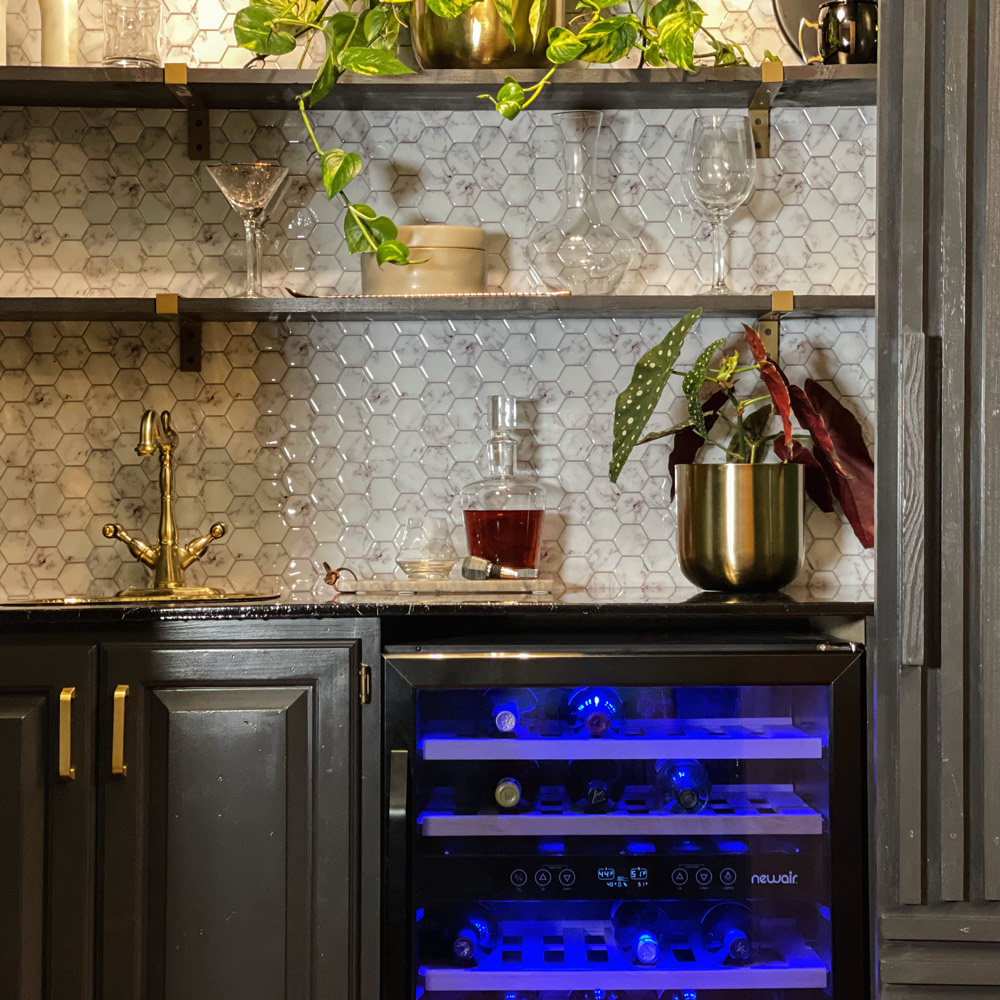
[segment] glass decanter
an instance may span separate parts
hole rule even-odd
[[[601,111],[572,111],[553,114],[563,166],[561,185],[563,205],[555,221],[536,227],[529,242],[528,257],[532,281],[550,291],[597,295],[613,293],[638,254],[638,240],[617,230],[605,220],[596,192],[595,181],[598,142],[603,116]]]
[[[519,474],[517,468],[517,399],[509,396],[492,396],[488,398],[491,436],[487,444],[488,476],[464,487],[460,495],[470,555],[481,557],[492,563],[519,570],[533,570],[532,576],[537,576],[545,503],[545,491],[542,486]]]

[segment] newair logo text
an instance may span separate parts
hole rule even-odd
[[[750,882],[754,885],[797,885],[799,876],[795,873],[789,870],[787,873],[777,874],[753,874]]]

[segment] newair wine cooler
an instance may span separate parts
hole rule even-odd
[[[841,1000],[868,997],[865,846],[867,842],[863,660],[855,647],[803,639],[766,646],[615,647],[394,647],[386,652],[387,847],[384,876],[384,999],[389,1000]]]

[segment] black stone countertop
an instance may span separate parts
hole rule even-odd
[[[536,616],[565,621],[582,617],[665,619],[676,621],[721,617],[742,619],[743,623],[826,617],[861,618],[874,614],[871,595],[865,591],[842,588],[833,595],[819,596],[791,588],[785,591],[767,594],[741,595],[686,590],[662,596],[627,590],[607,596],[572,591],[557,595],[464,595],[442,596],[384,595],[344,596],[327,603],[315,603],[315,599],[292,600],[282,599],[272,603],[160,604],[89,604],[65,605],[20,603],[0,605],[0,627],[80,624],[89,626],[117,622],[279,620],[369,617],[397,618],[418,615]]]

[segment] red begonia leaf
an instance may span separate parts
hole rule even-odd
[[[774,442],[775,455],[783,462],[792,462],[804,466],[804,481],[806,492],[820,510],[830,514],[834,509],[834,497],[828,477],[823,467],[813,454],[800,442],[793,440],[791,450],[786,449],[784,440],[780,438]]]
[[[840,460],[823,416],[819,413],[803,389],[794,385],[789,387],[792,409],[801,426],[810,433],[817,451],[822,451],[841,476],[846,476],[847,472]]]
[[[831,458],[820,449],[815,455],[826,471],[831,487],[857,537],[865,548],[874,547],[875,514],[874,509],[874,464],[869,454],[860,424],[851,412],[814,380],[808,379],[804,386],[806,395],[813,408],[822,418],[846,475],[839,474]]]
[[[758,363],[760,375],[772,398],[775,407],[782,420],[784,442],[787,447],[791,447],[793,431],[791,420],[792,411],[788,380],[778,365],[768,356],[757,332],[753,327],[744,324],[745,338],[751,349],[754,359]]]
[[[674,435],[674,443],[668,459],[668,472],[670,480],[670,501],[675,497],[675,469],[678,464],[692,464],[706,440],[691,426]],[[728,395],[724,390],[718,390],[702,403],[702,411],[705,415],[706,434],[710,432],[718,417],[719,412],[726,403]]]

